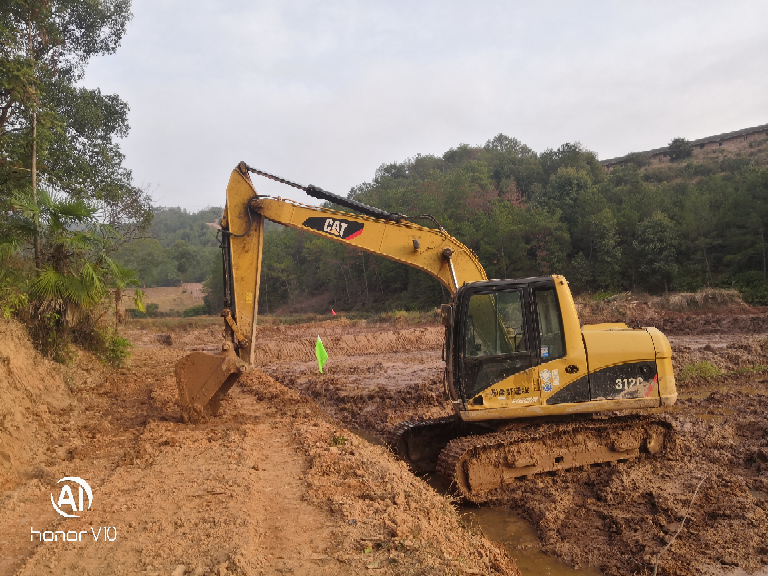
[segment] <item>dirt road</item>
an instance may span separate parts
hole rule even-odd
[[[0,496],[0,575],[83,574],[224,575],[288,574],[361,574],[372,570],[382,574],[519,574],[502,549],[463,525],[453,506],[379,446],[373,446],[333,423],[315,404],[256,370],[240,380],[216,421],[198,425],[182,424],[172,372],[173,365],[187,350],[156,345],[135,349],[131,368],[106,374],[87,358],[65,374],[34,355],[15,324],[0,325],[4,363],[0,361],[1,414],[6,415],[0,438],[9,442],[14,433],[29,453],[9,456],[0,477],[4,491]],[[93,491],[93,506],[78,518],[62,518],[52,508],[61,488],[57,481],[65,476],[86,479]],[[21,389],[32,400],[14,415],[11,396]],[[38,373],[48,378],[42,387],[23,380],[22,376]],[[45,399],[54,392],[62,398],[51,404]]]

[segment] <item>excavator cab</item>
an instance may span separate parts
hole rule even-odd
[[[669,342],[656,328],[631,328],[622,323],[581,326],[570,291],[564,278],[554,275],[520,280],[497,280],[468,283],[457,290],[452,306],[445,306],[447,386],[454,408],[463,421],[499,420],[527,418],[540,413],[550,415],[582,414],[625,409],[643,409],[670,405],[676,398]]]
[[[454,376],[448,380],[454,403],[466,405],[482,392],[508,379],[513,375],[531,370],[541,364],[562,358],[566,351],[561,312],[553,276],[520,280],[496,280],[467,284],[458,290],[454,301],[455,313],[450,315],[454,320],[447,330],[451,332],[449,356],[451,365],[448,373]],[[532,381],[528,387],[530,393],[539,391]]]

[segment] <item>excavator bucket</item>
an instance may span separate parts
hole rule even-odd
[[[203,420],[208,416],[214,416],[218,413],[222,399],[234,384],[245,368],[244,364],[231,349],[216,355],[203,352],[194,352],[183,358],[176,365],[175,372],[180,404],[185,422],[197,422]]]

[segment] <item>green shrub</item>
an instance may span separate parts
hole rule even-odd
[[[207,307],[203,304],[191,307],[184,310],[182,314],[183,317],[190,317],[206,315],[207,313]]]
[[[676,378],[681,382],[685,382],[693,379],[700,378],[708,379],[718,376],[722,374],[721,370],[709,362],[707,361],[702,361],[693,363],[685,365]]]
[[[137,309],[126,309],[126,316],[131,319],[145,318],[149,318],[146,312],[143,312]]]
[[[594,302],[595,301],[603,301],[608,299],[615,295],[614,293],[608,292],[597,292],[593,297]]]
[[[130,358],[130,350],[133,346],[129,340],[118,335],[116,331],[112,330],[100,331],[101,340],[101,344],[97,352],[102,362],[114,367],[121,367],[125,366]]]
[[[755,306],[764,306],[768,305],[768,286],[764,279],[761,271],[749,271],[734,275],[731,279],[733,285],[740,293],[742,298],[747,304]]]
[[[331,444],[331,446],[342,446],[346,444],[347,440],[343,435],[339,434],[335,434],[332,439]]]

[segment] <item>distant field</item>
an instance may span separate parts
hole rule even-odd
[[[141,290],[146,294],[144,301],[145,305],[152,303],[158,304],[160,312],[181,311],[194,306],[203,304],[203,298],[204,294],[201,283],[186,283],[178,287],[168,287],[146,288]],[[128,290],[124,296],[123,305],[128,308],[133,308],[133,290]]]

